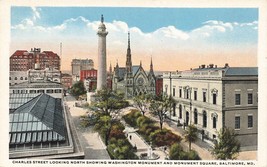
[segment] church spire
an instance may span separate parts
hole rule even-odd
[[[153,72],[153,68],[152,55],[151,57],[151,61],[150,68],[150,72]]]
[[[132,73],[132,63],[131,56],[130,41],[130,33],[128,30],[128,45],[126,59],[126,67],[127,73]]]
[[[111,75],[112,72],[112,66],[110,61],[110,68],[109,71]]]
[[[130,32],[128,30],[128,49],[130,49]]]

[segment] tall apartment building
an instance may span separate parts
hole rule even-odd
[[[217,131],[224,127],[229,127],[235,130],[238,135],[237,138],[241,144],[241,148],[245,150],[255,150],[257,146],[257,140],[258,126],[257,122],[258,112],[258,68],[254,67],[229,67],[228,64],[220,68],[211,64],[206,67],[203,65],[196,69],[178,72],[164,73],[163,78],[163,91],[175,99],[176,103],[173,108],[173,116],[177,115],[177,120],[186,125],[193,124],[198,128],[200,137],[204,137],[207,142],[214,141],[217,137]]]
[[[92,59],[73,59],[71,63],[72,69],[72,75],[80,76],[78,75],[80,75],[80,71],[83,70],[90,70],[94,68],[94,63]]]
[[[43,51],[42,53],[40,48],[32,48],[31,51],[23,50],[18,50],[10,56],[10,71],[26,71],[30,69],[34,69],[35,67],[35,63],[39,63],[40,65],[40,69],[44,69],[48,67],[50,68],[54,68],[55,69],[60,70],[60,57],[55,53],[51,51]]]

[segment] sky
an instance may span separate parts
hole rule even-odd
[[[62,43],[62,70],[71,70],[71,60],[75,58],[83,58],[93,59],[97,69],[97,56],[98,38],[96,34],[100,19],[102,13],[104,16],[104,22],[109,33],[107,36],[107,67],[111,64],[113,68],[118,61],[119,66],[125,66],[127,47],[127,33],[130,32],[131,40],[132,59],[133,65],[139,65],[141,60],[145,70],[149,70],[150,61],[152,57],[155,70],[159,71],[187,70],[191,68],[196,68],[202,64],[215,64],[222,67],[226,62],[231,66],[257,66],[258,17],[258,9],[254,8],[173,8],[109,7],[20,7],[16,6],[11,8],[11,33],[10,56],[17,50],[29,50],[34,47],[39,48],[43,51],[48,50],[60,54],[60,43]]]

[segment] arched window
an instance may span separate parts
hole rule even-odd
[[[25,80],[27,80],[27,77],[25,77]]]
[[[216,117],[213,117],[213,128],[216,128],[216,123],[217,121]]]
[[[206,128],[207,126],[207,115],[206,111],[203,111],[203,127]]]
[[[17,80],[17,77],[13,78],[16,80]]]
[[[11,77],[9,77],[9,80],[11,80]]]
[[[197,109],[195,109],[194,112],[194,124],[198,124],[198,116]]]
[[[181,120],[182,116],[182,105],[179,105],[179,117]]]
[[[23,80],[23,77],[20,77],[20,80]]]

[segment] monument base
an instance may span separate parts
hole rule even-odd
[[[97,93],[93,92],[87,92],[87,101],[89,105],[93,102],[95,101],[95,94]]]

